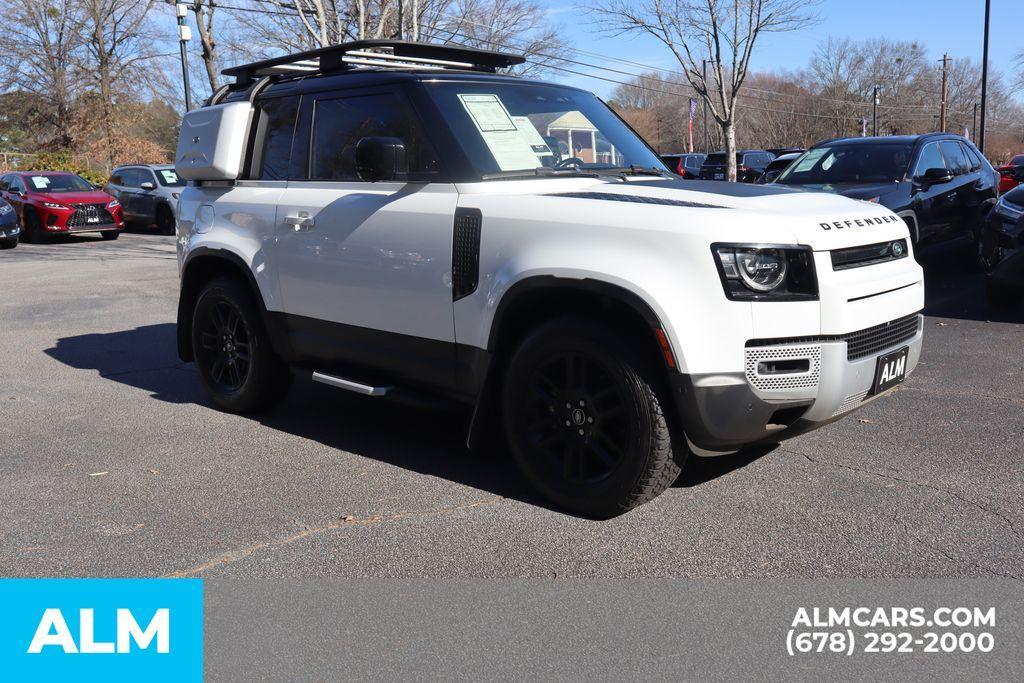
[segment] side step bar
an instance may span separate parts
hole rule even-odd
[[[321,383],[367,396],[378,397],[386,395],[394,388],[390,386],[376,387],[355,382],[350,380],[313,371],[312,380]]]

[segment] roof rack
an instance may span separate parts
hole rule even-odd
[[[346,71],[370,67],[410,70],[463,70],[493,73],[500,68],[506,68],[526,62],[523,56],[462,47],[394,40],[361,40],[292,54],[225,69],[222,74],[235,78],[237,85],[247,85],[258,77],[280,75],[308,75]]]

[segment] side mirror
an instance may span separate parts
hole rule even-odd
[[[155,184],[149,181],[145,181],[140,184],[140,188],[144,190],[151,190],[155,189]]]
[[[408,166],[405,145],[401,139],[390,137],[364,137],[357,143],[355,156],[357,174],[362,180],[371,182],[400,180],[404,179],[408,172]]]
[[[953,174],[949,169],[943,168],[928,168],[924,174],[917,179],[922,186],[928,186],[946,183],[951,181],[955,178]]]

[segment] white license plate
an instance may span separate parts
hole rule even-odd
[[[100,221],[99,217],[93,217],[91,216],[87,218],[87,223],[92,224],[98,224]]]
[[[715,173],[714,175],[714,179],[717,180],[724,180],[725,174],[723,173]]]

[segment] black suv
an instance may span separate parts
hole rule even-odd
[[[794,162],[777,178],[776,183],[835,193],[880,204],[901,216],[907,223],[914,243],[924,245],[967,234],[980,241],[984,219],[995,204],[998,194],[999,175],[971,142],[959,135],[935,133],[926,135],[832,139],[815,145]]]
[[[772,154],[764,150],[741,150],[736,153],[737,173],[737,182],[754,183],[763,173],[774,158]],[[700,178],[707,180],[727,180],[727,157],[725,152],[716,152],[708,155],[700,170]]]

